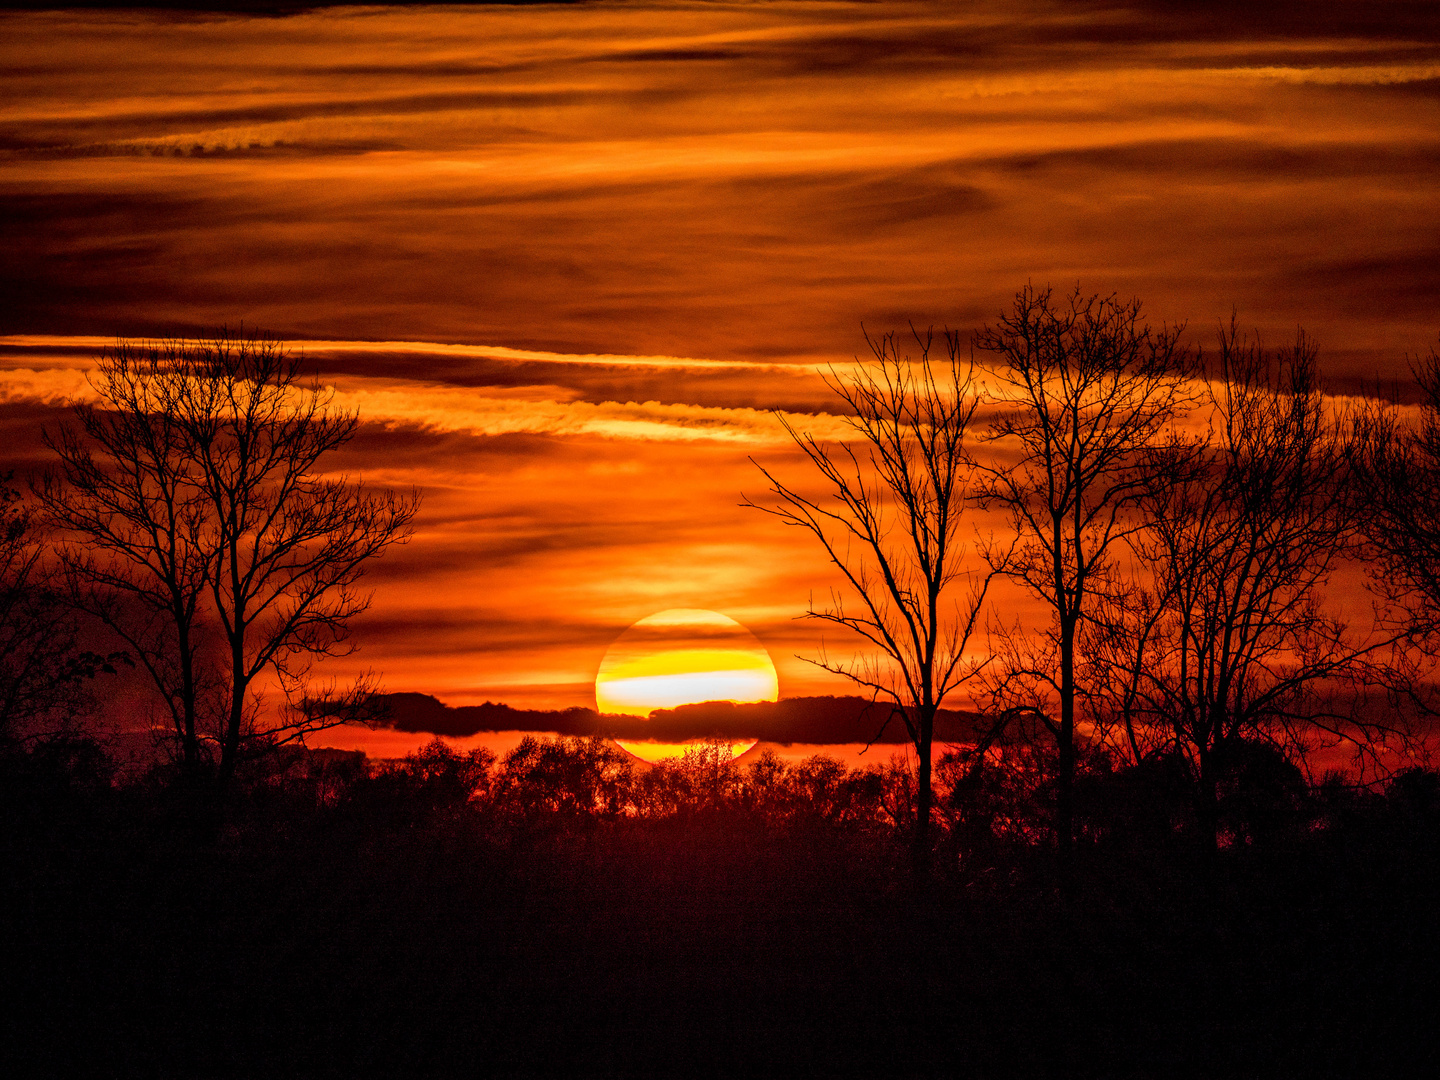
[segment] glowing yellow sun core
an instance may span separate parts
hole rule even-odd
[[[763,645],[740,623],[716,612],[700,609],[668,609],[636,622],[615,641],[602,661],[595,683],[597,707],[601,713],[648,717],[652,710],[710,701],[758,702],[778,700],[778,680],[775,666]],[[623,748],[648,762],[682,755],[691,745],[617,740]],[[753,740],[731,745],[737,755],[755,744]]]

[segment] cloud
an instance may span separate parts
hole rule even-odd
[[[493,397],[469,391],[417,386],[379,390],[358,387],[337,392],[335,402],[339,408],[356,410],[370,422],[396,426],[413,425],[432,431],[455,431],[483,437],[522,433],[561,436],[595,436],[614,439],[669,442],[718,441],[749,445],[786,445],[792,440],[774,413],[750,408],[721,408],[657,402],[564,402]],[[799,427],[814,432],[818,438],[837,441],[853,437],[855,431],[844,419],[822,414],[815,416],[786,417]]]
[[[26,368],[11,368],[0,371],[0,404],[31,403],[53,406],[63,406],[74,400],[84,400],[94,396],[83,371],[72,369],[37,370]]]
[[[519,434],[534,434],[668,442],[716,441],[756,446],[789,444],[791,438],[773,410],[748,407],[722,407],[663,401],[573,401],[579,392],[564,387],[525,385],[480,389],[351,376],[340,378],[332,389],[335,408],[358,413],[368,424],[488,437]],[[773,369],[773,365],[731,364],[663,357],[566,357],[504,348],[391,343],[318,342],[313,353],[332,362],[353,347],[362,351],[383,348],[390,352],[420,356],[468,356],[517,362],[541,358],[551,364],[614,368],[745,369],[758,374]],[[88,356],[70,367],[0,369],[0,402],[35,401],[57,405],[94,396],[85,376],[96,362]],[[81,336],[68,339],[33,335],[13,335],[0,340],[0,344],[13,354],[36,348],[50,359],[97,353],[114,340]],[[842,441],[855,435],[845,418],[821,414],[785,415],[783,419],[823,440]]]
[[[785,366],[741,361],[669,356],[631,356],[615,354],[566,354],[537,350],[485,345],[450,344],[414,341],[341,341],[308,340],[294,344],[316,358],[329,358],[357,354],[375,353],[388,357],[415,353],[427,358],[448,357],[505,361],[510,363],[533,362],[604,367],[678,370],[690,373],[714,369],[756,371],[785,370]]]
[[[153,332],[247,320],[295,336],[491,340],[521,351],[842,360],[856,349],[859,326],[961,321],[993,312],[1026,276],[1167,294],[1189,319],[1269,306],[1316,327],[1333,306],[1251,274],[1267,261],[1362,260],[1405,232],[1394,199],[1433,204],[1434,131],[1416,95],[1437,82],[1433,4],[1236,5],[1138,4],[952,5],[677,7],[658,30],[651,9],[578,8],[556,13],[491,7],[195,21],[139,16],[16,16],[4,47],[6,174],[0,205],[13,241],[0,256],[0,291],[12,299],[0,329]],[[740,371],[719,370],[708,405],[747,405]],[[597,383],[586,400],[673,401],[659,377],[630,396]],[[1347,318],[1326,339],[1348,357],[1365,333]],[[191,157],[135,158],[141,148],[203,151]],[[113,158],[55,159],[64,147]],[[1419,309],[1404,313],[1413,327],[1436,315]]]

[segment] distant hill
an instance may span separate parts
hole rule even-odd
[[[383,710],[381,723],[396,730],[458,737],[493,731],[553,732],[568,735],[675,741],[711,736],[737,739],[755,738],[781,744],[831,744],[875,741],[886,744],[908,743],[905,727],[898,717],[887,720],[890,707],[853,696],[796,697],[774,702],[740,704],[724,701],[689,705],[654,712],[649,720],[628,716],[599,714],[592,709],[526,710],[489,702],[476,706],[451,707],[424,693],[395,693],[371,699]],[[936,737],[938,742],[972,742],[982,722],[980,714],[944,709],[937,718]]]

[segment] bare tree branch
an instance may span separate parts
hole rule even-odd
[[[778,501],[772,505],[745,502],[815,536],[859,603],[847,606],[846,595],[833,592],[829,606],[811,606],[806,617],[845,628],[871,644],[875,652],[833,662],[825,651],[812,662],[865,688],[872,698],[891,702],[885,723],[898,716],[917,751],[917,857],[926,857],[932,798],[930,779],[935,714],[948,695],[974,675],[984,662],[966,655],[995,570],[978,574],[965,568],[960,529],[972,467],[965,440],[979,402],[971,365],[961,363],[958,337],[948,332],[941,337],[944,359],[932,359],[935,337],[912,330],[919,359],[903,356],[895,334],[867,340],[873,356],[853,374],[830,373],[827,384],[846,405],[855,440],[838,446],[825,446],[780,418],[788,433],[824,481],[829,499],[823,506],[757,464]],[[963,601],[950,599],[949,588],[963,578],[970,584]]]
[[[1364,693],[1351,693],[1352,708],[1336,709],[1342,689],[1384,685],[1388,659],[1404,635],[1381,622],[1359,628],[1323,607],[1322,600],[1333,573],[1360,555],[1343,418],[1330,417],[1317,382],[1315,345],[1301,333],[1290,348],[1270,352],[1239,332],[1234,317],[1221,330],[1217,365],[1207,381],[1205,403],[1213,419],[1211,434],[1199,455],[1152,486],[1141,501],[1145,523],[1129,540],[1148,582],[1138,581],[1098,619],[1089,641],[1092,682],[1109,690],[1098,709],[1123,723],[1128,747],[1137,759],[1156,753],[1177,754],[1188,764],[1197,789],[1197,814],[1211,849],[1217,844],[1217,784],[1241,746],[1254,739],[1281,743],[1296,752],[1322,731],[1372,758],[1389,722],[1364,715]]]
[[[1011,311],[975,335],[975,347],[994,356],[998,411],[986,435],[996,458],[980,464],[982,505],[1007,511],[1017,537],[1017,549],[1004,557],[1004,571],[1050,609],[1050,627],[1009,627],[1006,664],[991,684],[998,707],[1027,706],[1056,734],[1058,752],[1056,833],[1063,852],[1071,845],[1075,756],[1075,700],[1085,692],[1075,682],[1077,636],[1097,599],[1114,587],[1112,550],[1139,526],[1135,507],[1155,483],[1156,447],[1164,445],[1183,458],[1185,445],[1174,424],[1194,403],[1189,381],[1195,357],[1179,343],[1181,327],[1151,328],[1142,321],[1140,301],[1071,293],[1063,298],[1029,285],[1016,296]]]
[[[367,562],[408,537],[417,497],[373,492],[321,472],[321,461],[352,439],[359,417],[334,409],[331,392],[302,377],[301,360],[273,340],[223,332],[214,339],[144,344],[121,342],[103,356],[92,384],[100,402],[75,406],[80,430],[66,427],[48,441],[61,460],[60,470],[40,482],[36,493],[67,538],[58,549],[78,605],[102,618],[134,648],[169,710],[190,774],[207,758],[206,721],[214,721],[220,790],[229,782],[246,741],[286,741],[340,720],[354,710],[293,709],[288,718],[256,731],[255,681],[268,669],[289,697],[308,699],[308,674],[314,660],[348,652],[349,623],[370,601],[357,587]],[[223,660],[203,663],[202,628],[213,619],[223,640]],[[212,683],[222,701],[215,716],[201,716]]]

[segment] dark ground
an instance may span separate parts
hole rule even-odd
[[[8,984],[0,1072],[38,1064],[51,1076],[609,1075],[1183,1076],[1388,1076],[1426,1073],[1433,1060],[1440,934],[1435,914],[1440,807],[1433,782],[1332,815],[1327,826],[1224,852],[1211,872],[1187,844],[1159,850],[1106,842],[1081,847],[1074,887],[1062,898],[1045,849],[1014,847],[964,857],[942,843],[932,884],[916,888],[901,845],[884,832],[796,818],[780,826],[734,808],[700,809],[664,820],[605,820],[536,813],[522,819],[393,797],[341,798],[319,808],[251,801],[213,841],[185,833],[173,793],[128,790],[11,761],[4,777],[3,971]]]

